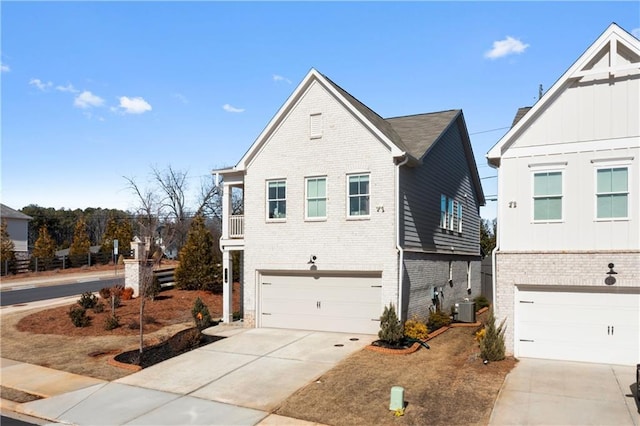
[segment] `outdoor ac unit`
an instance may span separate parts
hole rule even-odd
[[[476,322],[475,302],[471,301],[463,301],[455,304],[456,315],[456,319],[461,322],[465,322],[472,323]]]

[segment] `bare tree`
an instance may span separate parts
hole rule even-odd
[[[127,181],[129,189],[136,195],[139,204],[136,210],[136,215],[138,228],[143,237],[148,237],[153,240],[154,235],[158,225],[158,219],[161,213],[161,206],[154,192],[150,188],[141,189],[134,179],[124,176],[123,178]]]
[[[170,166],[165,170],[161,170],[156,167],[152,167],[152,174],[162,193],[162,197],[160,202],[162,211],[167,212],[166,222],[171,223],[174,233],[173,237],[179,250],[184,244],[188,231],[190,215],[187,210],[185,193],[188,188],[187,181],[188,173],[180,170],[175,170]]]

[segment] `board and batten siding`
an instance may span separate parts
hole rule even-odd
[[[463,145],[458,122],[448,128],[445,134],[430,148],[421,165],[412,168],[404,166],[400,170],[401,222],[401,236],[403,247],[427,252],[452,253],[478,256],[480,252],[479,237],[479,207]],[[451,198],[463,205],[463,225],[462,233],[440,229],[440,212],[441,194]]]

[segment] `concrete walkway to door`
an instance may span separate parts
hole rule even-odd
[[[490,425],[640,425],[640,404],[636,398],[636,367],[547,360],[526,358],[520,360],[514,369],[508,374],[495,404],[490,421]]]

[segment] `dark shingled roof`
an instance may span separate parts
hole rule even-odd
[[[0,204],[0,215],[4,220],[4,218],[19,219],[26,220],[30,220],[33,218],[29,216],[11,208],[3,204]]]
[[[446,111],[390,118],[384,120],[390,124],[395,131],[400,136],[406,147],[406,151],[412,156],[417,159],[421,159],[434,142],[438,140],[443,133],[462,111],[459,110],[450,110]]]
[[[384,119],[337,84],[323,74],[324,78],[357,110],[401,150],[406,152],[419,161],[431,146],[458,115],[461,110],[453,110]]]
[[[352,104],[352,106],[362,114],[399,148],[405,152],[409,152],[402,139],[392,127],[392,126],[376,113],[339,86],[325,75],[323,73],[323,76],[346,100]]]
[[[523,107],[519,108],[513,120],[511,128],[512,127],[513,127],[525,116],[528,111],[532,109],[532,107]]]

